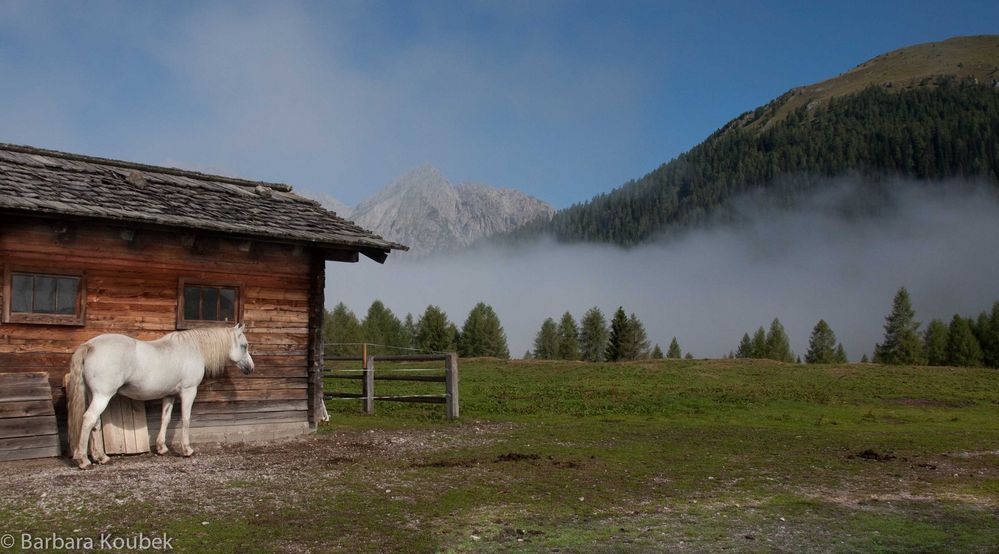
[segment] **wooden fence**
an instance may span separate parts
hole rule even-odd
[[[346,369],[336,368],[326,365],[324,375],[330,378],[340,380],[361,380],[361,393],[333,391],[324,394],[325,399],[360,399],[365,413],[374,414],[374,400],[419,403],[437,403],[446,405],[446,415],[450,420],[459,417],[459,396],[458,357],[455,353],[437,354],[374,355],[366,355],[366,347],[365,353],[360,356],[324,356],[326,362],[360,361],[361,369]],[[375,394],[375,381],[444,382],[444,394],[380,395]],[[376,370],[376,362],[435,362],[443,362],[443,368],[388,368]],[[431,371],[443,371],[443,374],[427,375]]]

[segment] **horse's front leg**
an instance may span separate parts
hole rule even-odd
[[[186,457],[193,455],[194,451],[190,445],[189,434],[189,429],[192,406],[197,392],[196,387],[182,389],[180,394],[182,414],[182,454]]]
[[[165,455],[168,451],[166,444],[166,436],[167,428],[171,419],[174,400],[174,396],[167,396],[162,399],[161,426],[156,441],[156,453],[160,455]]]

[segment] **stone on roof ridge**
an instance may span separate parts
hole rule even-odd
[[[210,174],[189,170],[140,163],[65,152],[23,145],[0,143],[0,150],[5,150],[27,154],[34,154],[90,163],[113,166],[128,169],[142,170],[197,179],[251,187],[263,186],[279,192],[291,193],[293,189],[291,185],[280,183],[274,183]]]

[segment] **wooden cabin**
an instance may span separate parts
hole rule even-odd
[[[322,415],[322,333],[326,261],[356,262],[361,254],[382,263],[391,251],[407,248],[385,240],[321,207],[318,203],[294,194],[289,186],[12,145],[0,145],[0,307],[0,373],[46,372],[61,430],[65,433],[65,405],[62,384],[72,352],[83,342],[101,333],[119,333],[150,340],[168,332],[202,326],[245,324],[256,368],[250,377],[231,367],[222,378],[202,383],[193,411],[191,435],[193,442],[271,439],[310,432]],[[159,401],[154,401],[146,409],[149,431],[154,435],[159,426]]]

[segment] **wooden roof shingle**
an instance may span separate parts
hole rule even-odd
[[[317,202],[294,194],[289,185],[254,181],[182,170],[0,143],[0,211],[41,213],[169,226],[303,243],[320,247],[381,253],[376,259],[393,250],[409,250],[406,246],[389,241],[325,209]]]

